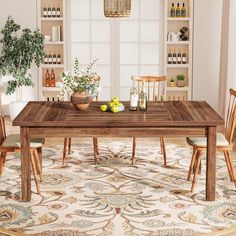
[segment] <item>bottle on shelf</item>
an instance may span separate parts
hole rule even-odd
[[[43,7],[43,17],[48,17],[48,11],[47,7]]]
[[[53,62],[52,55],[49,51],[48,60],[48,64],[52,64]]]
[[[177,57],[175,49],[174,50],[172,58],[172,64],[176,64],[177,62]]]
[[[50,75],[48,69],[45,74],[44,85],[46,87],[50,87]]]
[[[182,54],[182,64],[187,64],[187,55],[185,50]]]
[[[52,60],[52,64],[57,64],[57,58],[56,54],[53,53]]]
[[[168,64],[172,64],[173,63],[172,59],[173,61],[172,57],[172,54],[170,49],[169,51],[168,56]]]
[[[57,7],[56,13],[57,15],[57,17],[61,17],[61,11],[60,7]]]
[[[176,17],[181,17],[181,12],[180,5],[181,4],[177,3],[176,12],[175,10]]]
[[[181,52],[180,49],[177,55],[177,64],[181,64],[182,63],[182,59]]]
[[[144,82],[142,82],[142,86],[141,91],[139,95],[139,110],[142,111],[146,111],[147,109],[147,95],[144,88]]]
[[[52,14],[51,14],[54,19],[57,15],[56,9],[54,5],[52,8]]]
[[[48,64],[48,57],[47,53],[45,53],[44,58],[44,64]]]
[[[50,87],[55,87],[55,75],[54,70],[52,70],[50,76]]]
[[[175,17],[176,15],[176,10],[174,4],[173,2],[170,10],[170,17]]]
[[[130,110],[132,111],[136,111],[138,107],[138,93],[137,89],[133,86],[130,90]]]
[[[52,17],[52,11],[51,7],[48,7],[47,12],[47,17]]]
[[[186,15],[186,10],[185,3],[183,3],[181,10],[181,17],[186,17],[187,13]]]
[[[59,54],[57,54],[57,64],[61,64],[62,60],[61,59],[61,55]]]

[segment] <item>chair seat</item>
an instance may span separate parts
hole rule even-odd
[[[5,140],[3,142],[1,146],[6,147],[10,147],[14,148],[15,147],[19,147],[19,149],[21,145],[20,140],[20,135],[18,134],[13,134],[8,136],[7,136]],[[42,147],[43,142],[44,144],[45,139],[41,138],[34,138],[32,139],[31,139],[30,143],[30,147],[33,148],[37,148]]]
[[[205,147],[207,146],[207,138],[205,137],[187,137],[187,140],[188,144],[192,146]],[[225,137],[222,133],[217,133],[217,139],[216,146],[228,146],[229,144]]]

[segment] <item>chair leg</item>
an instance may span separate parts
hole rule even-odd
[[[193,180],[191,188],[191,192],[194,192],[195,184],[196,184],[199,171],[200,164],[201,160],[201,151],[199,150],[197,151],[196,162],[196,171],[195,171]]]
[[[98,149],[97,151],[98,147],[98,146],[96,142],[96,138],[93,138],[94,154],[95,165],[97,165],[97,161]]]
[[[97,155],[99,155],[98,146],[98,139],[94,137],[93,140],[93,141],[94,150],[96,145],[96,149]]]
[[[37,152],[40,164],[40,173],[38,172],[39,175],[41,173],[42,175],[42,147],[38,147],[40,148],[37,148]]]
[[[229,163],[228,156],[226,150],[223,151],[225,159],[225,160],[229,175],[230,179],[230,181],[233,181],[232,173],[231,172],[231,168]]]
[[[41,172],[42,169],[39,156],[38,152],[35,148],[34,153],[35,163],[38,176],[39,176],[41,183],[43,181],[42,174],[42,170]]]
[[[193,146],[193,152],[190,164],[188,175],[187,180],[190,181],[191,179],[191,177],[193,170],[194,165],[197,152],[197,151]]]
[[[34,152],[35,151],[31,150],[31,158],[30,156],[31,161],[31,165],[33,173],[36,186],[37,192],[39,195],[40,193],[40,187],[39,182],[37,178],[37,173],[36,166],[34,158]]]
[[[161,151],[162,149],[161,153],[163,154],[164,164],[165,167],[167,165],[166,154],[165,142],[163,137],[160,137]]]
[[[72,140],[70,136],[68,139],[68,155],[72,154],[71,153],[71,144]]]
[[[230,169],[230,171],[229,175],[231,175],[232,179],[233,183],[234,182],[236,188],[236,178],[233,165],[230,155],[228,150],[225,152],[227,153],[228,161]]]
[[[6,159],[7,152],[1,152],[0,159],[0,176],[2,176],[3,169]]]
[[[62,165],[66,164],[65,163],[66,155],[67,141],[67,138],[64,138],[64,145],[63,152]]]
[[[136,139],[137,138],[133,137],[133,141],[132,150],[132,160],[131,158],[132,162],[132,166],[134,164],[135,158],[136,144]]]

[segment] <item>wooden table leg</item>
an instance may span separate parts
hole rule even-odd
[[[21,187],[22,201],[26,202],[31,200],[31,177],[30,158],[30,154],[31,156],[30,150],[30,146],[29,129],[27,128],[21,127],[20,131],[21,143]]]
[[[215,200],[215,196],[216,176],[216,127],[208,127],[207,144],[207,148],[206,167],[206,200],[209,201],[213,201]]]

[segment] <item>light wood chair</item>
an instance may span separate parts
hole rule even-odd
[[[217,151],[222,151],[224,154],[225,159],[230,179],[230,180],[234,182],[234,183],[236,187],[236,178],[232,161],[229,153],[232,149],[232,143],[233,135],[236,124],[236,91],[232,89],[229,90],[230,95],[227,114],[225,128],[225,134],[219,133],[217,133],[216,142]],[[187,180],[191,181],[191,176],[194,171],[194,175],[191,188],[191,192],[194,192],[194,188],[197,181],[197,177],[199,173],[202,152],[206,150],[207,139],[204,137],[188,137],[187,140],[188,144],[192,146],[193,148],[193,152],[189,170]]]
[[[20,152],[21,150],[20,135],[18,134],[14,134],[6,136],[5,124],[4,117],[0,116],[0,153],[1,151],[0,160],[0,176],[2,176],[3,169],[6,159],[7,153],[10,152]],[[31,156],[30,160],[31,166],[33,173],[37,191],[38,194],[40,194],[40,187],[39,180],[41,181],[42,182],[41,159],[42,151],[42,144],[44,143],[44,139],[39,138],[35,138],[30,140],[30,147]]]
[[[69,156],[71,153],[71,145],[72,141],[71,137],[67,137],[65,138],[64,139],[64,146],[63,150],[62,165],[65,165],[66,157],[67,153]],[[98,143],[97,138],[93,138],[93,141],[94,153],[95,151],[98,156],[99,154],[98,147]],[[101,78],[99,75],[97,78],[96,76],[96,82],[98,87],[100,86],[100,82]],[[94,96],[96,102],[97,100],[98,102],[99,96],[99,92],[97,92],[95,98]],[[96,154],[95,157],[95,164],[97,164]]]
[[[133,82],[133,86],[138,88],[138,94],[140,94],[142,87],[142,83],[144,83],[145,89],[146,92],[147,90],[147,100],[150,101],[160,101],[164,98],[165,94],[166,80],[166,76],[132,76],[131,78]],[[166,156],[165,142],[163,137],[160,137],[161,154],[163,154],[164,164],[165,165],[167,165]],[[137,138],[133,137],[132,157],[132,164],[134,164],[135,159],[136,139]]]

